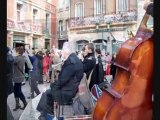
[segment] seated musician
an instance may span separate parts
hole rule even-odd
[[[72,104],[72,100],[75,96],[78,91],[78,87],[83,76],[83,65],[75,53],[73,53],[73,49],[69,43],[70,42],[65,42],[62,51],[62,56],[64,59],[65,60],[57,80],[53,83],[50,85],[50,89],[49,89],[44,93],[43,93],[39,103],[37,107],[37,110],[41,112],[41,114],[39,118],[41,120],[45,120],[47,115],[47,113],[52,114],[54,115],[53,111],[53,106],[54,101],[58,102],[59,104],[64,105]]]

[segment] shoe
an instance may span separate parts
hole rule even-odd
[[[41,113],[39,117],[37,118],[40,120],[46,120],[46,114],[43,113],[43,112],[39,112]]]
[[[21,101],[23,102],[24,106],[19,109],[24,110],[27,105],[27,104],[26,100]]]
[[[15,109],[14,107],[13,111],[16,111],[21,108],[19,101],[19,98],[15,98],[16,104]]]
[[[43,84],[43,81],[38,81],[38,84]]]
[[[22,82],[22,85],[25,85],[25,82]]]

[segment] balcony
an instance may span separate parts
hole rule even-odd
[[[46,37],[50,38],[51,37],[50,30],[47,28],[46,27],[43,31],[43,33],[45,36]]]
[[[68,39],[68,31],[57,31],[58,40],[59,39]]]
[[[137,20],[137,15],[136,11],[128,11],[126,12],[125,12],[121,13],[123,12],[116,14],[110,14],[95,16],[91,16],[79,18],[80,17],[72,18],[70,20],[70,26],[71,30],[72,28],[81,27],[92,26],[96,24],[97,23],[101,24],[105,24],[106,22],[111,21],[112,23],[112,24],[128,22],[132,22]]]
[[[7,19],[7,30],[15,31],[19,32],[30,33],[42,34],[42,26],[39,24],[34,24],[33,22],[29,21],[22,21],[20,22],[9,19]]]

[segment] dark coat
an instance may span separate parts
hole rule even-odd
[[[39,74],[38,78],[37,78],[39,83],[43,83],[43,56],[39,54],[36,54],[37,59],[38,57],[38,61],[37,65],[38,63],[37,68],[38,66],[37,71]]]
[[[112,62],[110,68],[110,73],[113,77],[113,80],[115,78],[116,70],[116,65],[115,67],[114,62]]]
[[[57,79],[54,83],[52,83],[50,87],[51,87],[51,92],[54,99],[60,104],[69,104],[72,100],[73,96],[74,98],[78,90],[78,87],[83,76],[83,65],[81,61],[79,59],[76,54],[72,53],[64,63],[62,67],[61,71],[58,77],[58,81]]]
[[[13,65],[14,59],[12,55],[8,53],[7,56],[7,96],[11,94],[12,92],[13,94]]]
[[[97,59],[98,61],[99,62],[95,65],[92,75],[91,80],[89,86],[90,91],[91,89],[92,88],[94,84],[99,84],[104,81],[104,71],[101,57],[99,55]]]
[[[38,54],[36,56],[38,59],[38,69],[40,74],[43,74],[43,56],[42,56]]]
[[[86,74],[87,80],[89,76],[91,71],[95,66],[96,62],[96,60],[94,56],[94,54],[88,54],[88,55],[84,57],[83,65],[84,73],[86,73]]]

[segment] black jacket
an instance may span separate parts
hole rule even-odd
[[[96,60],[94,56],[94,54],[88,54],[88,55],[84,57],[83,65],[84,73],[86,73],[86,74],[87,80],[89,76],[91,71],[95,66],[96,62]]]
[[[77,54],[72,53],[64,63],[62,67],[61,71],[58,77],[58,81],[57,79],[54,83],[52,83],[50,87],[51,87],[51,92],[54,100],[55,99],[58,103],[63,104],[69,104],[72,100],[72,99],[76,94],[78,90],[78,87],[83,76],[83,65],[82,63],[76,55]]]
[[[14,59],[12,55],[8,53],[7,56],[7,96],[11,94],[12,92],[13,94],[13,65]]]
[[[104,81],[104,71],[102,62],[101,57],[102,56],[98,56],[97,61],[98,59],[98,63],[95,65],[92,75],[91,80],[89,86],[90,91],[91,89],[92,88],[94,84],[99,84]]]
[[[113,80],[115,78],[116,70],[116,65],[115,67],[114,63],[113,61],[110,67],[110,73],[113,77]]]

